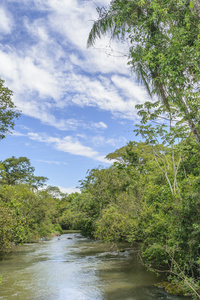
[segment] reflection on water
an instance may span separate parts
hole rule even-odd
[[[111,251],[105,245],[83,237],[80,234],[74,233],[65,234],[60,237],[56,237],[49,241],[38,244],[30,244],[17,247],[15,251],[7,257],[4,261],[0,262],[0,275],[2,275],[2,282],[0,285],[0,299],[39,300],[122,300],[181,300],[185,297],[177,297],[166,294],[163,290],[153,287],[154,283],[158,282],[158,278],[153,274],[146,271],[144,267],[138,262],[137,251],[126,251],[122,253],[117,251]]]

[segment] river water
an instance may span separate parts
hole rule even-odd
[[[1,278],[0,289],[0,299],[39,300],[143,300],[186,300],[186,298],[173,296],[166,293],[162,290],[152,285],[160,280],[152,273],[147,271],[138,261],[137,249],[131,251],[128,249],[124,252],[117,251],[109,248],[105,245],[84,237],[78,233],[69,233],[59,237],[55,237],[50,241],[46,241],[36,244],[30,244],[19,246],[0,263],[0,274]]]

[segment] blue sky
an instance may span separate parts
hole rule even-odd
[[[2,0],[0,4],[0,76],[8,87],[14,92],[13,101],[21,111],[22,115],[16,123],[15,129],[12,135],[6,137],[1,143],[0,161],[12,156],[27,156],[35,168],[35,174],[49,177],[48,185],[60,186],[62,191],[69,193],[76,190],[79,180],[84,179],[87,170],[101,166],[108,167],[109,163],[104,159],[107,154],[124,145],[130,140],[136,140],[133,132],[134,126],[138,121],[135,105],[148,100],[148,96],[144,88],[138,85],[134,75],[130,71],[127,65],[127,56],[128,44],[111,41],[109,36],[97,41],[94,48],[86,49],[86,41],[94,20],[97,18],[96,5],[108,5],[110,0],[95,1],[85,0]]]

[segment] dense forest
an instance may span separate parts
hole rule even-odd
[[[9,249],[14,245],[25,243],[23,242],[39,241],[41,237],[51,236],[52,233],[57,234],[61,233],[62,230],[58,222],[58,215],[57,211],[58,201],[64,196],[57,187],[46,186],[47,178],[42,176],[35,176],[34,173],[35,170],[27,157],[12,157],[0,162],[0,252],[4,252]],[[12,91],[4,86],[4,81],[0,78],[0,139],[4,139],[8,133],[11,133],[14,127],[16,119],[20,116],[20,112],[17,109],[12,100]]]
[[[81,229],[84,234],[112,243],[123,241],[134,242],[139,242],[141,246],[141,254],[143,262],[151,269],[158,272],[167,272],[171,281],[175,283],[179,282],[184,293],[199,288],[200,263],[199,259],[200,221],[200,148],[192,136],[176,145],[174,149],[160,144],[153,147],[144,143],[130,142],[125,146],[108,155],[107,158],[116,160],[108,169],[100,168],[91,170],[85,180],[81,182],[82,194],[72,194],[60,201],[59,208],[60,222],[63,228]],[[181,292],[176,287],[175,292]]]
[[[166,271],[169,275],[168,279],[191,291],[195,297],[200,298],[199,285],[199,257],[200,253],[199,244],[199,221],[200,179],[199,175],[200,151],[200,100],[199,96],[200,72],[200,0],[171,1],[147,0],[111,0],[109,7],[97,7],[99,18],[94,22],[88,38],[88,47],[93,46],[103,35],[108,34],[110,38],[128,42],[129,52],[128,63],[130,67],[137,76],[138,84],[142,83],[146,88],[152,100],[140,105],[135,105],[141,120],[135,131],[142,139],[143,143],[131,143],[106,157],[117,160],[109,170],[93,170],[82,185],[85,191],[94,192],[93,187],[101,184],[97,198],[105,199],[104,206],[101,201],[99,219],[95,221],[94,236],[108,240],[114,240],[122,238],[131,241],[141,241],[142,256],[147,265],[154,269]],[[103,198],[99,195],[104,191]],[[106,182],[101,178],[107,178]],[[116,181],[113,176],[117,177]]]
[[[110,167],[106,168],[99,167],[88,171],[86,178],[80,181],[81,193],[64,194],[56,187],[46,186],[47,178],[34,176],[34,168],[27,157],[12,157],[0,162],[0,251],[4,251],[13,245],[38,240],[42,237],[61,233],[63,229],[79,229],[85,235],[110,243],[117,243],[121,241],[138,242],[141,247],[141,259],[148,268],[156,272],[166,274],[169,281],[174,284],[176,292],[185,294],[191,293],[195,299],[200,297],[200,96],[199,92],[200,76],[200,0],[191,1],[129,0],[111,0],[109,7],[97,7],[99,18],[94,23],[88,38],[88,46],[90,47],[105,34],[109,34],[111,38],[129,42],[129,56],[128,63],[131,69],[137,74],[138,84],[142,83],[153,100],[136,106],[140,120],[134,133],[141,138],[141,142],[131,141],[121,148],[107,155],[107,159],[111,161]],[[13,129],[15,119],[19,117],[19,113],[11,99],[12,93],[0,80],[0,139],[5,138],[6,134]]]
[[[58,222],[57,208],[58,202],[64,196],[57,187],[43,186],[47,179],[48,178],[44,177],[33,176],[34,169],[31,165],[29,159],[25,157],[20,157],[18,158],[12,157],[0,162],[0,251],[4,251],[11,248],[13,245],[22,244],[25,242],[35,242],[39,241],[41,237],[50,237],[52,233],[55,234],[59,234],[63,232]]]

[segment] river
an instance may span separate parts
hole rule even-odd
[[[1,278],[0,289],[0,299],[39,300],[143,300],[186,300],[186,298],[173,296],[165,293],[163,289],[156,288],[152,285],[160,280],[152,273],[147,271],[138,261],[137,248],[133,251],[128,250],[121,252],[109,248],[104,244],[92,240],[84,237],[78,233],[69,233],[58,237],[54,237],[52,240],[34,244],[28,244],[16,247],[12,253],[6,256],[4,260],[0,262],[0,274]]]

